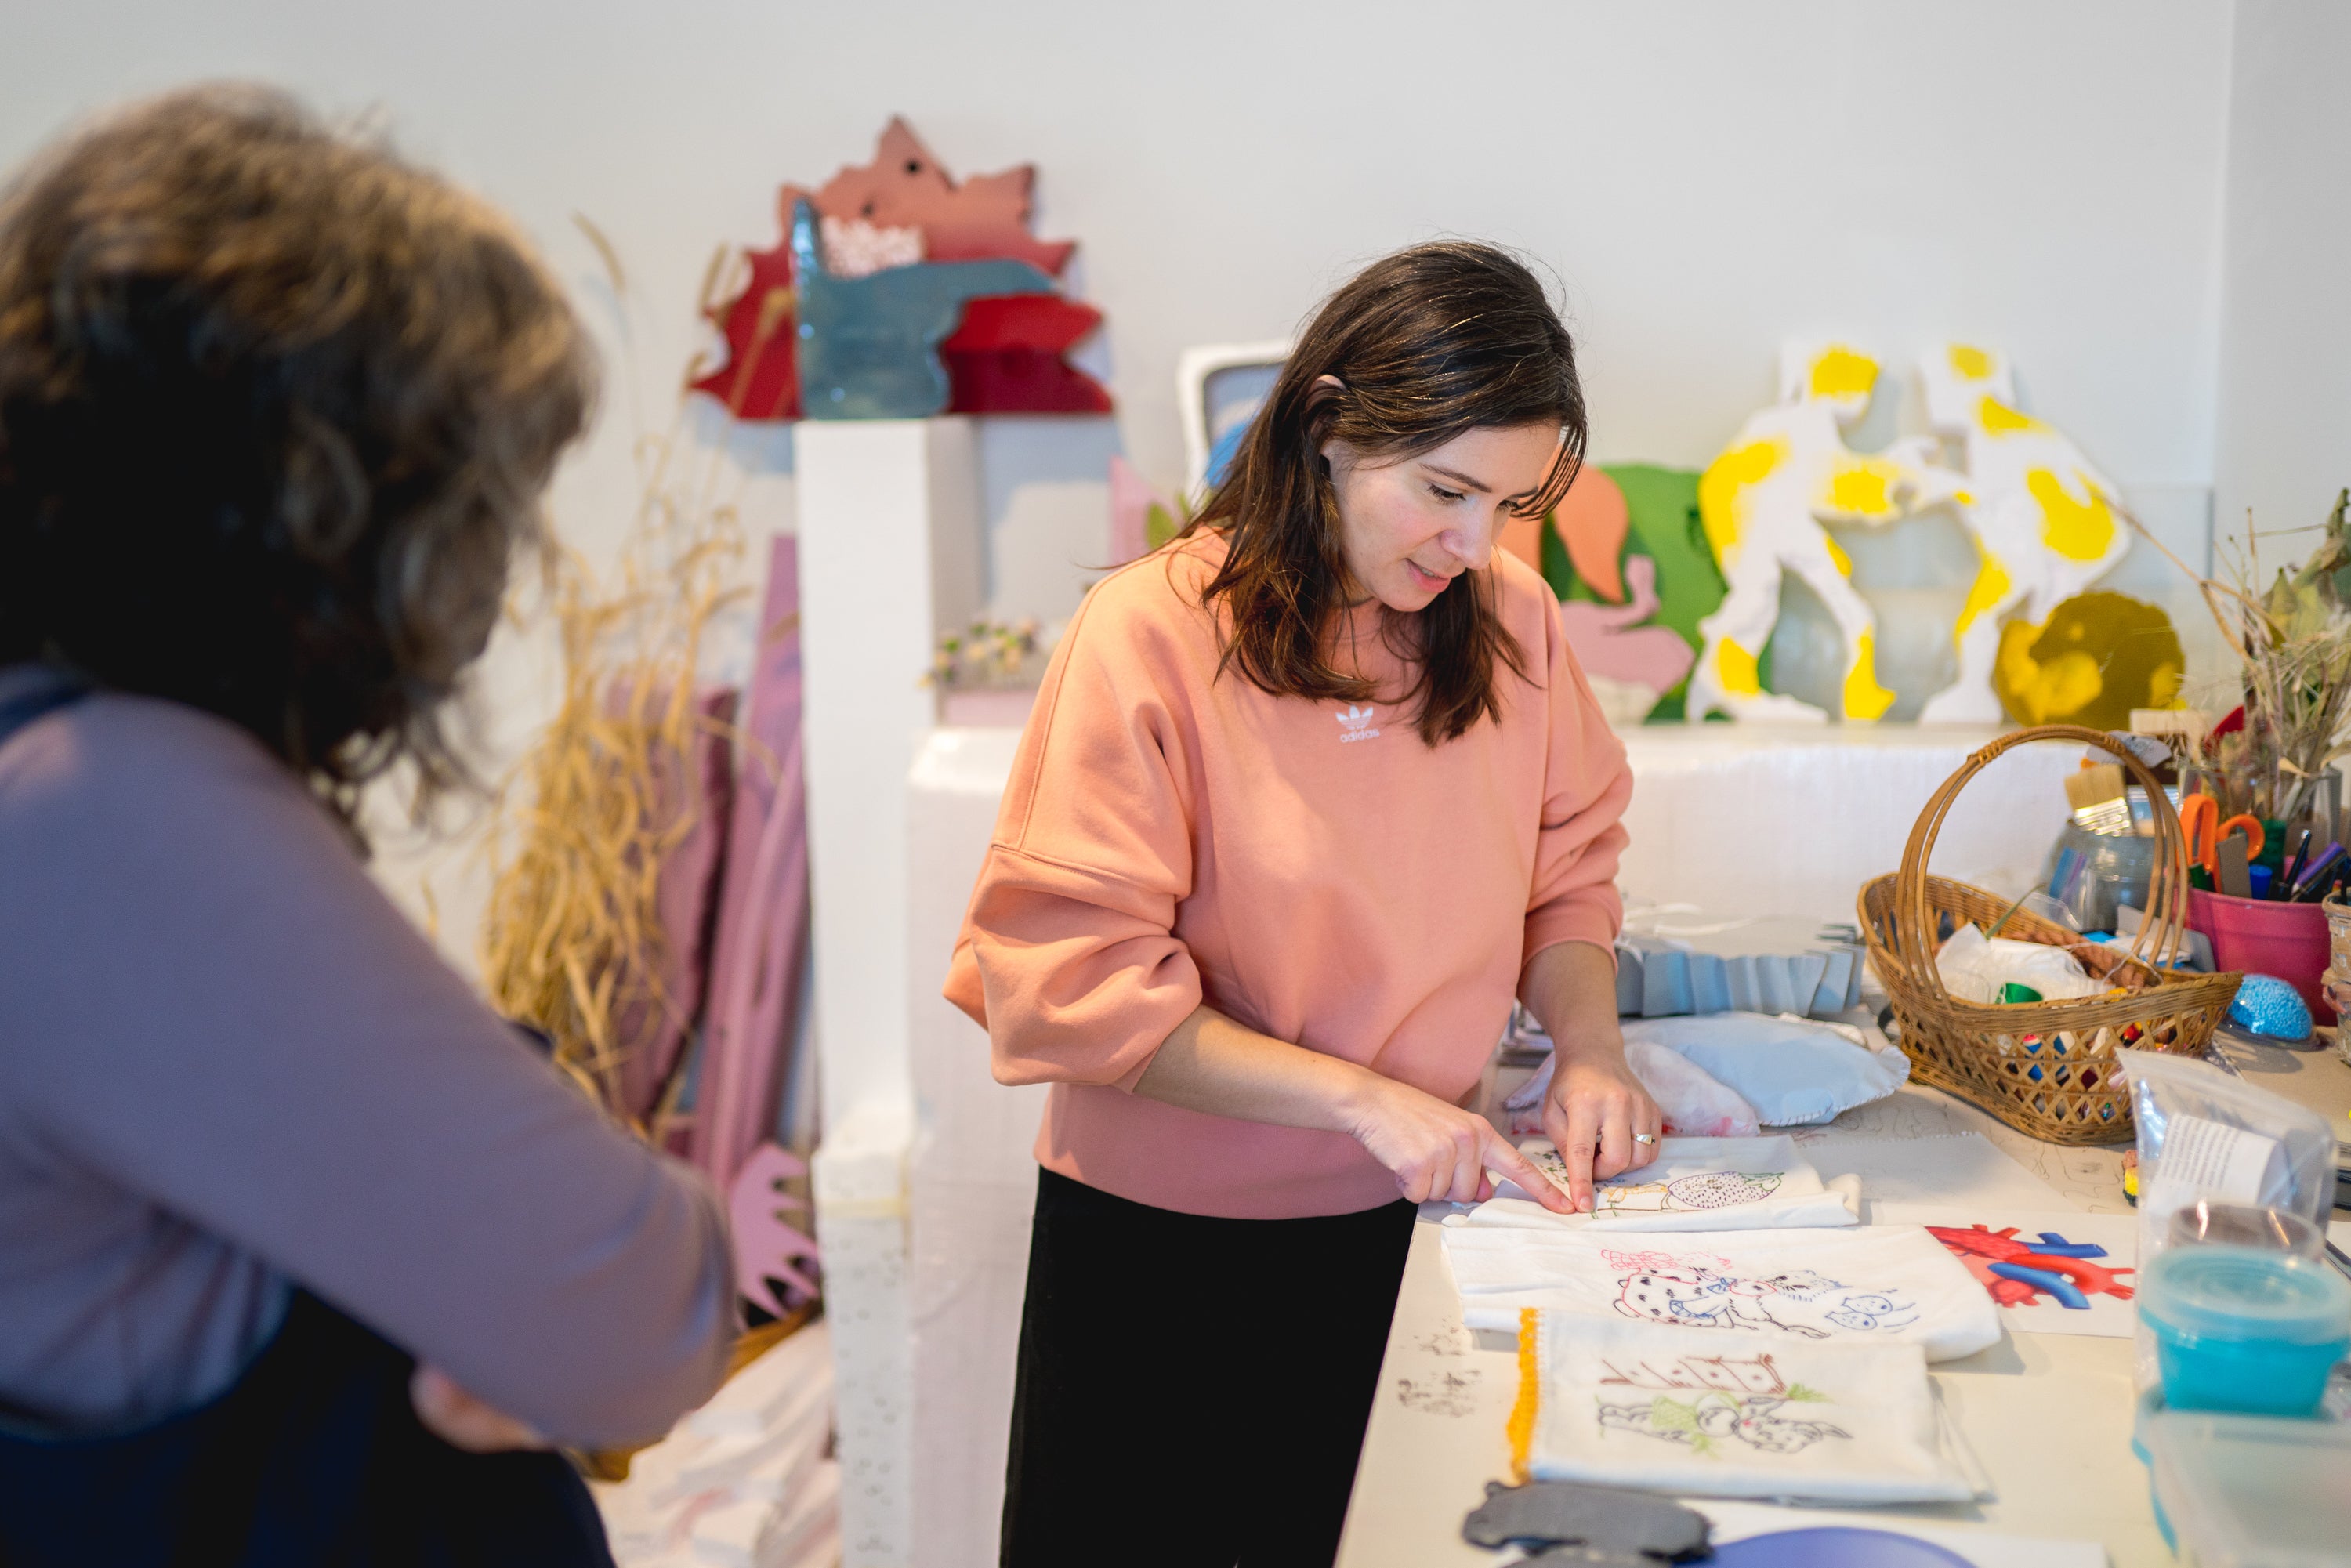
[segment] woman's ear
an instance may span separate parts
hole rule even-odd
[[[1307,407],[1310,413],[1328,403],[1332,397],[1346,391],[1344,383],[1335,375],[1324,374],[1317,377],[1310,386]],[[1324,441],[1318,449],[1318,455],[1322,460],[1326,473],[1335,478],[1344,453],[1343,444],[1334,438]]]

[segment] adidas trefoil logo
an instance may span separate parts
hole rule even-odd
[[[1371,724],[1375,710],[1370,706],[1352,706],[1334,716],[1343,731],[1339,738],[1343,744],[1376,738],[1382,732]]]

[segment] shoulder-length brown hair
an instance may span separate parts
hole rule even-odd
[[[360,784],[405,760],[428,788],[465,778],[438,715],[493,630],[515,549],[538,540],[538,499],[559,451],[583,430],[596,383],[589,343],[562,293],[508,222],[486,204],[376,147],[322,127],[291,99],[266,89],[214,86],[139,104],[59,144],[21,173],[0,201],[0,663],[46,659],[114,689],[180,701],[242,726],[348,819]]]
[[[1203,594],[1208,603],[1223,600],[1230,619],[1222,664],[1272,695],[1353,703],[1374,695],[1365,679],[1339,671],[1330,660],[1332,631],[1349,592],[1335,494],[1322,448],[1334,438],[1376,461],[1401,460],[1433,449],[1475,428],[1554,424],[1564,433],[1559,459],[1522,514],[1547,512],[1570,486],[1583,454],[1587,422],[1570,337],[1540,282],[1520,260],[1489,245],[1442,241],[1402,250],[1368,267],[1327,300],[1295,345],[1224,479],[1191,527],[1222,528],[1228,554]],[[1526,675],[1523,650],[1499,621],[1490,567],[1412,615],[1383,610],[1383,638],[1416,666],[1417,729],[1432,747],[1500,713],[1499,671]]]

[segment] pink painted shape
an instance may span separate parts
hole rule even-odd
[[[1167,507],[1172,516],[1173,507],[1158,497],[1145,479],[1121,455],[1113,455],[1110,465],[1111,524],[1111,565],[1120,565],[1140,558],[1148,551],[1148,511],[1155,503]]]
[[[1562,601],[1561,609],[1568,639],[1586,674],[1649,686],[1662,693],[1669,690],[1687,674],[1696,656],[1689,644],[1669,627],[1638,625],[1656,611],[1659,602],[1655,591],[1655,561],[1644,555],[1628,558],[1624,565],[1633,597],[1629,604],[1615,608],[1581,601]]]
[[[1552,514],[1553,526],[1564,544],[1577,576],[1610,603],[1624,603],[1626,592],[1617,565],[1629,528],[1629,510],[1622,490],[1604,471],[1588,464],[1578,470],[1575,480]]]
[[[734,1249],[737,1292],[778,1318],[818,1295],[820,1258],[816,1241],[783,1218],[786,1211],[807,1208],[807,1202],[789,1194],[786,1182],[808,1175],[807,1165],[773,1143],[765,1143],[747,1156],[728,1190],[731,1238]],[[780,1299],[768,1283],[771,1279],[785,1287]]]
[[[689,1156],[725,1188],[752,1153],[772,1135],[789,1069],[809,917],[808,853],[800,726],[802,690],[795,540],[782,537],[773,542],[760,637],[742,725],[744,758],[728,827],[727,873],[718,913],[695,1111],[686,1142]]]
[[[657,880],[654,908],[662,936],[661,1001],[643,994],[616,1010],[615,1035],[622,1046],[619,1075],[624,1112],[634,1118],[648,1115],[674,1066],[704,999],[709,956],[712,916],[721,873],[732,792],[732,762],[727,731],[738,694],[731,687],[705,689],[695,699],[698,723],[685,759],[668,753],[654,757],[652,772],[654,795],[664,820],[687,808],[695,814],[687,832],[664,854]],[[630,700],[624,691],[608,699],[618,709]]]
[[[1065,267],[1075,243],[1040,241],[1029,230],[1034,165],[1021,165],[998,173],[956,182],[901,117],[893,117],[883,131],[872,163],[842,168],[813,193],[787,186],[778,201],[783,225],[789,234],[793,199],[807,194],[820,215],[863,221],[885,227],[918,227],[924,231],[925,258],[935,261],[991,258],[1023,259],[1055,276]]]

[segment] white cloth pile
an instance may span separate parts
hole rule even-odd
[[[1517,1332],[1522,1309],[1534,1308],[1611,1322],[1625,1319],[1682,1330],[1708,1330],[1736,1342],[1780,1344],[1828,1339],[1917,1344],[1929,1362],[1965,1356],[1998,1342],[2004,1332],[1992,1301],[1959,1261],[1920,1227],[1713,1231],[1653,1236],[1562,1227],[1504,1227],[1464,1224],[1439,1231],[1469,1328]]]
[[[1503,1182],[1494,1197],[1445,1221],[1447,1226],[1574,1228],[1607,1230],[1694,1231],[1853,1226],[1860,1220],[1860,1183],[1851,1176],[1825,1183],[1787,1134],[1766,1137],[1722,1138],[1664,1137],[1654,1162],[1595,1185],[1593,1214],[1561,1215],[1545,1208],[1514,1183]],[[1523,1143],[1520,1149],[1563,1191],[1569,1187],[1565,1160],[1547,1139]]]
[[[1981,1470],[1934,1396],[1918,1345],[1744,1338],[1705,1340],[1646,1323],[1596,1322],[1579,1315],[1535,1312],[1522,1322],[1520,1411],[1533,1418],[1518,1428],[1520,1467],[1532,1479],[1625,1485],[1692,1495],[1892,1503],[1969,1500],[1983,1491]]]
[[[830,1568],[840,1561],[840,1466],[828,1453],[832,1427],[833,1385],[828,1325],[820,1320],[791,1334],[733,1376],[705,1406],[684,1418],[667,1437],[634,1456],[627,1481],[593,1488],[619,1568]]]

